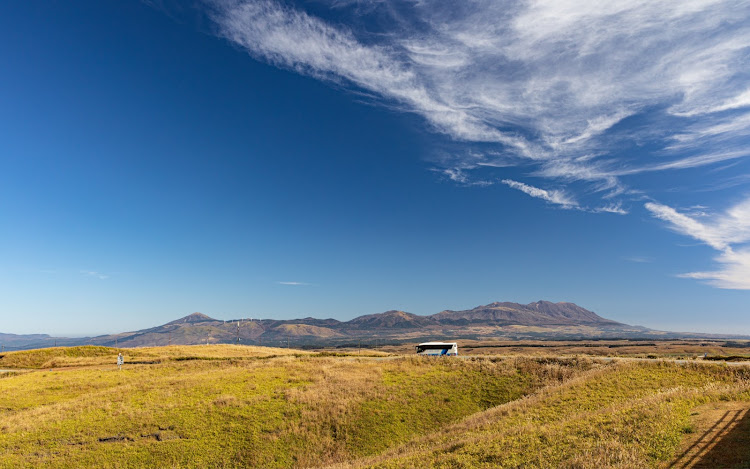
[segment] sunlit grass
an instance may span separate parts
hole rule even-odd
[[[166,350],[138,350],[139,357],[162,357],[151,364],[127,365],[119,372],[114,365],[53,371],[35,371],[0,380],[0,467],[299,467],[338,463],[374,454],[498,404],[514,399],[554,381],[558,382],[594,365],[588,362],[566,364],[511,361],[400,358],[388,359],[323,356],[299,353],[257,360],[242,357],[264,357],[265,350],[226,346],[224,351],[197,346]],[[226,360],[204,359],[177,360],[184,357],[231,358]]]
[[[374,459],[360,461],[356,466],[388,468],[415,467],[453,468],[458,467],[517,467],[540,468],[558,467],[599,468],[603,467],[636,468],[655,467],[675,456],[680,441],[690,428],[689,417],[691,409],[706,402],[721,399],[747,399],[749,370],[709,365],[680,365],[672,363],[630,363],[619,364],[590,372],[562,385],[546,389],[537,395],[509,403],[472,416],[438,433],[417,439],[391,453],[386,453]]]
[[[446,467],[655,467],[671,459],[690,428],[690,409],[713,400],[750,399],[749,370],[725,365],[661,362],[599,362],[584,358],[515,358],[449,359],[443,358],[334,356],[283,349],[220,345],[126,349],[126,366],[119,372],[115,365],[116,349],[81,347],[5,354],[2,367],[36,368],[0,378],[0,467],[121,468],[160,467]],[[61,368],[49,372],[49,363],[68,364]],[[92,360],[84,367],[76,360]]]
[[[127,364],[152,364],[176,360],[206,360],[211,359],[224,360],[256,358],[266,358],[282,356],[298,356],[311,355],[313,352],[290,349],[266,347],[253,347],[221,344],[215,345],[185,346],[181,345],[157,347],[124,348],[120,349],[100,346],[57,347],[5,353],[0,356],[0,368],[20,368],[43,369],[116,364],[117,353],[123,353]]]

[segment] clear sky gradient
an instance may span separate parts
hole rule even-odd
[[[0,332],[69,335],[109,333],[151,327],[197,311],[219,318],[353,317],[395,308],[424,315],[499,301],[570,301],[617,321],[668,330],[750,334],[750,5],[740,1],[628,2],[527,1],[415,2],[352,0],[298,2],[209,0],[184,2],[1,2],[0,20]]]

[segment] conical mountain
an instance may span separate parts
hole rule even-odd
[[[199,312],[195,312],[182,318],[172,321],[164,325],[191,324],[204,322],[219,321]]]

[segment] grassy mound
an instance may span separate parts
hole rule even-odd
[[[37,467],[73,468],[334,467],[463,467],[526,467],[627,468],[658,467],[675,457],[684,436],[692,431],[691,410],[708,402],[750,399],[750,369],[714,364],[680,364],[657,361],[597,363],[587,359],[516,358],[448,359],[443,358],[327,356],[274,349],[234,346],[197,346],[126,350],[131,358],[121,372],[113,364],[117,350],[82,347],[67,358],[58,352],[33,351],[12,359],[18,363],[44,365],[40,371],[15,373],[0,380],[0,468]],[[46,371],[48,360],[78,359],[105,360],[107,364]]]
[[[59,347],[12,352],[0,355],[0,368],[44,369],[83,366],[105,366],[115,364],[118,353],[122,353],[127,364],[153,364],[177,360],[237,360],[283,356],[309,356],[311,352],[297,350],[266,347],[252,347],[221,344],[204,346],[177,346],[129,348],[120,349],[98,346]]]
[[[472,416],[460,423],[428,436],[416,439],[392,452],[383,454],[373,459],[359,461],[350,467],[397,468],[499,468],[503,467],[546,468],[602,468],[606,467],[627,468],[661,467],[675,456],[684,435],[693,431],[689,419],[692,409],[707,402],[721,400],[750,400],[750,370],[708,365],[680,365],[666,362],[648,363],[631,362],[618,364],[588,373],[560,386],[550,388],[530,398],[512,402]]]
[[[75,347],[59,347],[10,352],[0,355],[0,367],[9,368],[48,368],[54,366],[56,360],[71,362],[84,362],[84,359],[97,358],[111,356],[117,356],[117,352],[110,348],[101,346],[79,346]]]
[[[263,360],[171,360],[151,365],[131,365],[118,372],[114,367],[24,373],[0,381],[0,467],[303,467],[346,462],[359,457],[372,455],[493,406],[518,398],[551,382],[560,382],[594,365],[584,360],[566,363],[530,361],[454,360],[422,358],[402,358],[390,359],[293,355]],[[195,357],[196,347],[182,351]]]

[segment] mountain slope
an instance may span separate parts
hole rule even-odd
[[[0,342],[6,350],[48,347],[55,345],[83,345],[87,344],[126,347],[220,343],[279,346],[333,346],[362,343],[375,340],[393,342],[459,339],[570,339],[593,338],[719,338],[711,334],[661,332],[638,326],[631,326],[607,319],[574,303],[538,301],[526,305],[509,302],[496,302],[461,311],[446,310],[429,316],[424,316],[396,310],[362,316],[343,322],[333,319],[306,318],[289,320],[257,319],[219,320],[200,313],[194,313],[163,325],[137,331],[95,337],[75,338],[58,338],[41,335],[18,336],[10,334],[0,334]]]
[[[189,315],[174,321],[172,321],[164,325],[192,324],[204,322],[219,321],[204,314],[196,312]]]
[[[507,302],[497,302],[486,305],[478,306],[470,310],[456,311],[447,310],[431,316],[441,324],[462,325],[478,324],[495,325],[550,326],[579,326],[583,325],[600,326],[614,326],[623,324],[603,318],[592,312],[572,303],[563,302],[555,303],[544,301],[539,301],[525,305]]]
[[[573,337],[624,337],[635,334],[641,336],[648,329],[630,326],[606,319],[573,303],[539,301],[528,305],[506,302],[497,302],[461,311],[444,311],[427,317],[397,310],[361,316],[344,322],[333,319],[318,319],[310,317],[291,320],[275,320],[269,319],[221,321],[197,312],[161,326],[135,332],[94,338],[89,341],[93,344],[130,346],[213,343],[231,343],[284,346],[288,343],[298,345],[337,345],[375,339],[394,341],[450,338],[479,338],[504,337],[508,338]]]
[[[358,330],[400,329],[419,328],[438,325],[440,323],[430,316],[421,316],[402,311],[392,310],[383,313],[373,314],[358,317],[349,321],[344,324],[346,328]]]

